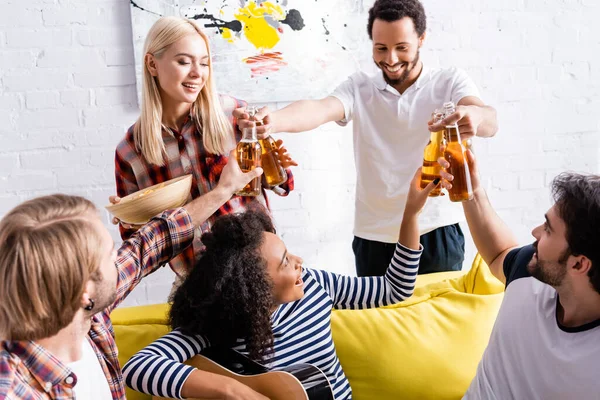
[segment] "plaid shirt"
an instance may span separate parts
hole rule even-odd
[[[115,265],[118,270],[117,295],[115,302],[105,310],[92,316],[91,327],[87,337],[98,358],[109,385],[113,399],[126,400],[123,377],[117,356],[118,352],[114,338],[114,333],[110,318],[111,311],[118,306],[144,277],[166,263],[175,255],[191,244],[193,237],[193,227],[191,217],[183,208],[164,212],[143,227],[120,247]],[[32,341],[1,341],[0,346],[0,399],[16,400],[21,399],[33,400],[44,399],[55,399],[59,400],[74,399],[73,388],[77,381],[76,375],[67,367],[45,349]]]
[[[163,129],[162,136],[166,150],[167,159],[163,167],[147,163],[136,147],[133,138],[133,125],[128,131],[125,137],[117,146],[115,161],[115,172],[117,195],[123,197],[144,188],[187,174],[192,174],[192,184],[189,200],[202,196],[216,187],[222,170],[229,157],[208,153],[204,147],[201,133],[197,129],[193,119],[188,117],[180,133]],[[269,209],[267,196],[263,187],[261,195],[254,197],[239,196],[235,195],[221,207],[199,227],[193,245],[169,263],[176,275],[185,276],[203,247],[200,238],[202,233],[209,231],[217,217],[226,214],[240,212],[250,209]],[[229,96],[219,96],[225,113],[235,128],[236,143],[241,139],[241,134],[232,115],[233,109],[247,105],[246,103]],[[288,179],[282,186],[284,197],[293,189],[294,183],[291,171],[287,169]],[[125,239],[135,231],[120,228],[121,236]]]

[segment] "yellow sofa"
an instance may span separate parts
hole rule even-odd
[[[468,273],[456,272],[432,274],[419,277],[414,295],[409,300],[392,306],[367,310],[334,310],[332,318],[332,328],[334,340],[341,363],[353,389],[353,399],[360,400],[434,399],[439,400],[461,398],[475,374],[476,368],[486,346],[503,296],[503,285],[493,276],[478,255]],[[119,359],[122,365],[136,352],[170,330],[166,325],[167,304],[117,309],[111,314],[119,352]],[[127,398],[131,400],[151,400],[149,396],[128,389]]]

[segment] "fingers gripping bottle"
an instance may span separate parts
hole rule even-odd
[[[244,172],[248,172],[256,168],[261,166],[261,147],[258,141],[255,127],[243,128],[243,135],[241,140],[236,147],[236,156],[239,167]],[[242,190],[236,192],[237,195],[244,196],[258,196],[261,192],[261,177],[253,178]]]
[[[282,184],[288,179],[287,174],[279,162],[277,151],[277,145],[270,135],[263,139],[258,139],[261,147],[261,166],[263,169],[263,175],[266,186],[271,187],[277,186]],[[255,116],[258,111],[255,107],[248,107],[247,111],[251,119]],[[255,122],[259,125],[260,120]]]
[[[446,144],[444,152],[444,156],[450,165],[447,169],[447,172],[453,175],[455,179],[451,182],[452,188],[448,191],[451,202],[459,202],[473,199],[473,192],[469,168],[466,156],[466,149],[462,144],[457,123],[445,125],[444,133]],[[444,103],[444,116],[447,116],[455,112],[455,106],[453,102]]]
[[[424,150],[421,180],[421,188],[425,188],[428,184],[437,178],[441,179],[440,175],[441,167],[438,162],[438,158],[443,157],[444,139],[444,130],[442,129],[438,131],[430,133],[430,140]],[[439,123],[444,117],[443,113],[440,110],[436,109],[432,115],[433,121],[435,123]],[[436,197],[442,195],[441,186],[438,185],[429,195],[431,197]]]

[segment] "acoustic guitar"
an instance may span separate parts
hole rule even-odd
[[[185,363],[201,370],[232,378],[249,387],[272,400],[334,400],[333,393],[328,379],[320,369],[310,364],[298,364],[273,370],[251,360],[242,354],[232,349],[224,349],[208,348],[200,354],[195,356]],[[168,400],[160,397],[153,397],[153,400]]]

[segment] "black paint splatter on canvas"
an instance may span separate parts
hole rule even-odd
[[[210,28],[217,27],[221,33],[223,28],[227,28],[233,31],[238,32],[242,31],[242,23],[236,20],[230,21],[226,21],[216,18],[212,15],[208,14],[196,14],[198,15],[189,16],[188,18],[197,20],[201,19],[205,19],[210,21],[213,23],[204,24],[205,28]]]
[[[137,8],[143,11],[156,15],[160,17],[162,17],[162,15],[158,13],[148,10],[138,5],[134,0],[130,0],[130,4],[135,8]]]
[[[290,9],[286,17],[282,22],[283,24],[287,24],[288,25],[295,31],[302,30],[305,26],[303,19],[303,18],[298,10],[294,9]]]
[[[324,18],[321,18],[322,24],[325,31],[325,35],[330,35],[330,31],[328,29],[326,25],[325,20]]]

